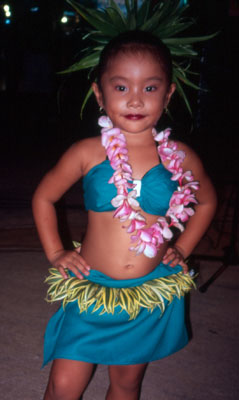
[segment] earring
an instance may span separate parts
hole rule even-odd
[[[104,110],[102,106],[99,106],[99,111],[101,114],[105,111]]]
[[[166,106],[164,110],[167,115],[169,112],[168,108]]]

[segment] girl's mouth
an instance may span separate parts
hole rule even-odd
[[[126,118],[130,120],[136,120],[136,121],[144,118],[146,116],[139,114],[129,114],[125,115],[125,119]]]

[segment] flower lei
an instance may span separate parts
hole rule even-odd
[[[181,165],[185,157],[185,153],[177,149],[176,143],[168,140],[171,130],[167,129],[158,133],[153,129],[154,140],[159,143],[157,150],[161,160],[164,164],[166,169],[172,173],[171,180],[179,182],[179,186],[172,196],[169,203],[169,208],[165,216],[158,217],[156,223],[153,223],[150,227],[146,227],[146,220],[139,210],[139,204],[136,198],[137,194],[132,176],[132,169],[128,162],[128,153],[126,140],[124,135],[119,128],[114,128],[110,119],[106,116],[101,116],[98,122],[103,129],[101,130],[102,136],[101,141],[106,150],[107,155],[111,166],[115,171],[109,181],[109,183],[114,183],[117,189],[117,196],[110,201],[116,209],[112,217],[117,218],[122,222],[129,221],[129,225],[124,227],[131,236],[131,241],[136,246],[131,246],[130,250],[136,251],[136,255],[142,253],[146,256],[151,258],[156,256],[157,251],[165,240],[170,240],[173,236],[172,227],[177,227],[181,232],[185,229],[181,222],[185,222],[194,214],[194,210],[188,206],[191,203],[198,203],[192,190],[198,190],[198,182],[195,182],[191,171],[184,172]],[[187,183],[183,184],[184,178]]]

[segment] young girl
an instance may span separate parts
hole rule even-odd
[[[108,400],[135,400],[139,398],[140,387],[148,362],[157,360],[181,349],[188,341],[184,320],[184,294],[192,287],[192,279],[188,273],[185,261],[206,230],[213,216],[216,204],[215,192],[196,154],[183,143],[170,141],[168,129],[158,134],[154,128],[166,108],[175,90],[175,85],[172,81],[172,64],[169,52],[163,43],[150,34],[131,30],[115,38],[103,50],[97,71],[97,79],[92,86],[97,102],[107,115],[100,118],[102,136],[85,139],[73,145],[63,156],[58,163],[44,178],[34,194],[33,203],[34,217],[47,258],[54,267],[48,280],[51,284],[50,294],[51,300],[64,299],[63,305],[51,319],[45,333],[44,364],[54,359],[44,400],[78,400],[91,378],[94,364],[109,364],[110,385],[106,396]],[[85,207],[88,211],[88,225],[82,245],[71,251],[65,250],[58,233],[54,204],[82,176],[83,180]],[[175,237],[176,231],[182,232]]]

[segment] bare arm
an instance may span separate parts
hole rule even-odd
[[[196,181],[199,181],[199,189],[196,193],[196,198],[198,203],[195,207],[195,213],[187,222],[185,231],[180,235],[175,244],[176,249],[180,250],[178,255],[173,248],[169,248],[165,256],[163,261],[167,263],[171,261],[170,265],[175,266],[179,260],[181,261],[189,256],[204,234],[207,230],[215,213],[217,202],[216,194],[213,186],[203,167],[202,163],[196,154],[189,148],[185,145],[179,143],[179,148],[184,151],[185,151],[186,155],[183,165],[183,170],[191,170]],[[180,258],[180,252],[182,257]]]
[[[79,142],[70,148],[63,156],[55,167],[49,171],[40,183],[34,194],[32,204],[34,217],[40,239],[47,257],[51,264],[57,267],[64,277],[68,277],[64,269],[69,268],[80,278],[82,278],[81,272],[88,275],[88,266],[84,260],[77,251],[65,251],[58,230],[58,225],[54,203],[59,200],[62,196],[75,182],[79,180],[82,175],[84,166],[84,147]]]

